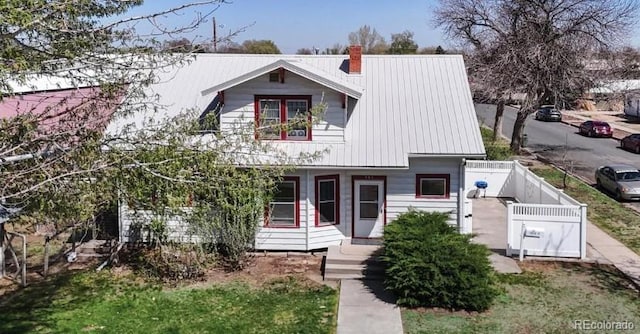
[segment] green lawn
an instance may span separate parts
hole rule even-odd
[[[119,278],[107,273],[87,273],[60,275],[49,281],[20,290],[12,295],[0,296],[0,333],[83,333],[88,332],[111,333],[329,333],[335,332],[337,292],[331,288],[307,284],[291,277],[269,282],[259,289],[243,284],[210,285],[203,287],[166,290],[157,285],[137,282],[129,278]]]
[[[485,148],[487,155],[487,160],[510,160],[512,154],[510,150],[508,141],[507,141],[500,137],[496,141],[492,141],[493,132],[491,129],[484,127],[480,127],[482,137]]]
[[[499,281],[503,291],[492,308],[486,312],[478,314],[429,310],[403,310],[402,314],[405,332],[412,333],[561,333],[574,332],[572,325],[574,320],[582,319],[597,321],[622,321],[633,322],[637,331],[640,325],[640,300],[637,293],[627,287],[628,282],[614,269],[605,266],[599,267],[588,267],[570,263],[564,264],[547,263],[541,264],[528,262],[524,267],[524,273],[517,275],[501,275]]]
[[[575,178],[569,176],[565,193],[577,200],[588,205],[587,214],[590,221],[621,242],[638,254],[640,254],[640,216],[630,209],[594,188]],[[562,188],[562,180],[564,173],[557,169],[546,167],[544,168],[530,168],[533,172],[542,177],[548,182],[558,188]]]

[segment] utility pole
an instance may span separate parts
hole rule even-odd
[[[215,17],[212,18],[213,22],[213,52],[216,53],[217,53],[217,26]]]

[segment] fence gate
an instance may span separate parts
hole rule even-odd
[[[0,224],[0,278],[7,278],[19,283],[23,286],[26,286],[26,238],[24,235],[12,232],[5,231],[4,224]]]

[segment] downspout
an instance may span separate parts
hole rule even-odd
[[[344,121],[343,126],[343,142],[346,142],[347,138],[346,137],[346,131],[348,119],[348,110],[349,106],[348,102],[349,100],[347,95],[345,94],[343,102],[344,102],[344,106],[343,121]]]
[[[310,199],[310,172],[307,168],[306,173],[306,196],[305,215],[306,217],[305,221],[306,225],[305,230],[305,243],[306,241],[305,250],[309,252],[309,234],[310,236],[309,230],[310,226],[309,221]]]
[[[460,233],[464,233],[465,215],[465,171],[466,159],[462,158],[459,168],[459,178],[458,201],[458,228]]]

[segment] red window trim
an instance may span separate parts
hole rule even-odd
[[[264,227],[273,228],[300,228],[300,176],[285,176],[282,181],[294,182],[295,186],[294,197],[295,195],[295,206],[294,211],[295,219],[294,217],[295,225],[293,226],[285,226],[269,225],[269,212],[270,202],[265,207],[264,223]]]
[[[450,199],[450,174],[416,174],[416,180],[415,184],[416,188],[416,198],[439,199]],[[445,192],[444,196],[436,195],[421,195],[421,179],[437,179],[445,179]]]
[[[355,229],[355,181],[360,180],[379,180],[383,181],[383,189],[384,187],[383,196],[383,225],[386,226],[387,224],[387,202],[386,204],[387,196],[387,176],[373,176],[369,175],[365,176],[359,175],[352,176],[351,189],[352,202],[351,215],[351,228],[352,238],[359,239],[368,239],[370,238],[355,237],[353,236]]]
[[[312,99],[310,95],[254,95],[254,111],[255,123],[256,125],[254,130],[255,134],[255,139],[260,139],[258,129],[260,126],[260,100],[269,99],[275,100],[280,99],[280,121],[283,126],[287,123],[286,100],[306,100],[308,105],[309,113],[308,120],[310,125],[307,129],[307,138],[303,139],[287,139],[287,131],[281,131],[279,139],[270,138],[266,140],[304,141],[312,141],[312,117],[311,113],[312,103]]]
[[[315,226],[318,227],[323,226],[340,225],[340,189],[339,174],[334,175],[330,175],[316,176],[315,179]],[[329,222],[320,222],[320,215],[319,211],[320,205],[320,181],[326,181],[330,180],[334,181],[334,199],[335,203],[334,208],[334,216],[335,220],[333,223]]]

